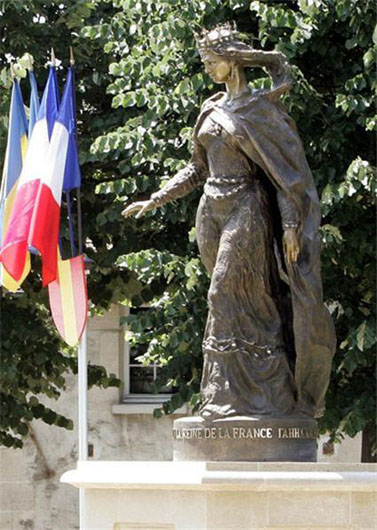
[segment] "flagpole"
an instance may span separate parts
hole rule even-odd
[[[88,457],[88,323],[86,322],[78,347],[78,439],[79,446],[78,457],[79,463],[87,461]],[[86,530],[85,517],[85,488],[79,487],[79,524],[80,530]],[[79,254],[82,254],[81,215],[81,200],[78,187],[78,197],[79,211],[78,220],[79,242]],[[73,69],[75,62],[72,46],[70,47],[70,64]],[[69,194],[67,194],[68,207],[70,222],[72,222],[72,214]],[[89,274],[87,267],[84,273]],[[72,237],[70,237],[71,241],[72,248]]]
[[[87,401],[88,387],[88,365],[87,342],[87,330],[88,326],[86,323],[78,348],[78,429],[79,431],[78,436],[79,446],[78,457],[79,463],[88,460],[88,405]],[[85,530],[85,489],[80,486],[79,493],[79,514],[80,530]]]

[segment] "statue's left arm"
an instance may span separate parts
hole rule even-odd
[[[290,264],[296,262],[300,251],[298,238],[299,216],[297,209],[293,200],[282,191],[278,191],[277,196],[278,204],[282,221],[283,235],[283,245],[284,253],[287,264]]]

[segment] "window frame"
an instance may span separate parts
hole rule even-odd
[[[120,404],[142,404],[159,406],[170,399],[174,393],[131,393],[130,390],[131,383],[130,370],[131,367],[140,365],[134,365],[130,361],[130,344],[126,338],[128,330],[128,324],[124,322],[121,326],[120,363],[120,372],[123,384],[121,389]],[[121,317],[129,316],[130,312],[130,306],[122,306]],[[150,366],[153,370],[154,377],[156,377],[158,366],[155,364]],[[148,306],[140,306],[143,308],[148,308]]]

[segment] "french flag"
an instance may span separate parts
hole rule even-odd
[[[50,147],[49,140],[59,105],[58,90],[55,68],[51,67],[38,114],[38,118],[34,126],[27,150],[19,180],[13,205],[0,253],[0,260],[11,277],[17,282],[21,279],[27,258],[29,236],[32,218],[42,177],[47,168],[47,159]]]
[[[60,220],[60,213],[62,193],[65,172],[65,168],[71,164],[70,158],[72,151],[69,147],[71,143],[71,138],[75,136],[75,113],[74,100],[73,71],[70,67],[68,74],[58,114],[54,123],[45,170],[42,175],[31,222],[28,244],[38,250],[42,257],[42,271],[43,287],[56,279],[57,273],[58,243]]]

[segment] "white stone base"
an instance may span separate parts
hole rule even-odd
[[[61,481],[85,489],[86,530],[235,530],[268,529],[275,530],[336,529],[377,530],[377,466],[373,464],[243,463],[167,462],[78,462],[78,468],[63,475]]]

